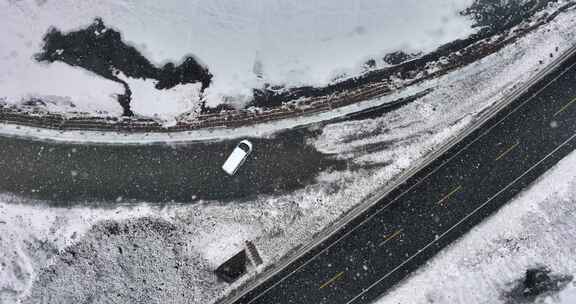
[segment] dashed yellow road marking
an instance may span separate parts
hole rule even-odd
[[[506,155],[510,152],[520,144],[520,142],[518,142],[516,143],[498,155],[495,159],[497,161],[504,157]]]
[[[450,197],[457,192],[463,187],[459,185],[459,186],[454,189],[449,193],[446,195],[436,203],[436,204],[440,205]]]
[[[404,229],[399,229],[389,236],[385,238],[385,240],[378,245],[381,246],[382,246],[388,242],[394,239],[403,232]]]
[[[328,286],[334,282],[335,281],[339,279],[345,273],[342,271],[337,274],[329,280],[320,286],[320,289],[322,289]]]
[[[576,98],[573,98],[571,101],[566,104],[553,115],[554,117],[556,116],[562,112],[575,102],[576,102]]]

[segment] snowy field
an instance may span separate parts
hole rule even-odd
[[[212,270],[241,247],[245,240],[254,240],[267,264],[277,262],[294,246],[309,242],[314,235],[361,201],[366,194],[382,187],[467,126],[520,83],[525,82],[554,57],[576,43],[576,12],[569,10],[550,23],[497,53],[421,86],[434,86],[435,91],[383,117],[330,124],[322,129],[321,135],[307,143],[318,150],[349,162],[355,170],[322,173],[312,185],[283,196],[262,196],[242,204],[226,204],[208,201],[193,205],[153,206],[145,202],[108,208],[90,208],[87,202],[78,207],[60,208],[8,194],[0,194],[0,303],[132,303],[136,302],[209,303],[241,283],[230,286],[216,280]],[[575,195],[576,176],[569,170],[576,162],[574,154],[534,187],[543,190],[534,196],[526,194],[433,261],[429,266],[382,301],[393,303],[455,303],[465,295],[440,292],[482,286],[474,293],[466,292],[466,303],[495,303],[508,283],[520,278],[526,267],[542,263],[561,273],[576,274],[574,263],[559,256],[570,257],[573,228],[569,216]],[[28,32],[12,37],[17,48],[0,43],[0,53],[6,50],[10,58],[28,58],[37,48],[46,26],[53,23],[65,31],[90,22],[95,13],[106,16],[148,57],[157,62],[182,58],[195,41],[203,41],[193,53],[209,66],[217,80],[219,69],[209,61],[211,55],[200,52],[213,38],[206,33],[188,32],[189,38],[168,37],[183,44],[166,49],[154,49],[162,43],[145,39],[165,39],[164,35],[147,35],[145,31],[167,31],[168,21],[176,8],[168,4],[158,8],[151,0],[146,6],[135,5],[130,1],[62,2],[61,18],[53,20],[54,1],[1,1],[0,16],[9,20],[10,33],[26,28]],[[100,107],[103,96],[108,98],[110,111],[120,111],[110,93],[118,89],[116,84],[64,65],[43,66],[19,59],[6,61],[6,70],[29,80],[26,92],[37,92],[39,96],[59,96],[59,90],[67,89],[68,101],[78,107]],[[245,10],[255,13],[260,7],[252,2],[238,4],[238,11],[224,13],[221,1],[190,2],[201,17],[170,20],[183,26],[208,24],[210,14],[224,14],[232,23],[218,23],[220,39],[234,29],[251,33],[254,25],[237,14]],[[301,41],[303,45],[351,42],[370,34],[369,26],[364,24],[364,33],[347,38],[344,25],[335,40],[311,39],[309,31],[294,31],[291,43]],[[274,50],[275,33],[289,24],[289,19],[271,18],[267,34],[270,40],[257,48],[264,67],[285,65],[267,61],[265,50]],[[254,64],[253,44],[239,38],[227,47],[239,51],[229,55],[250,57],[249,64],[229,62],[240,73]],[[261,1],[281,11],[319,22],[325,20],[306,12],[315,6],[294,7],[293,2]],[[233,81],[235,74],[225,72],[220,85],[227,88],[227,81],[235,82],[234,92],[214,89],[213,95],[240,95],[253,79]],[[427,286],[440,269],[469,268],[461,277],[450,277]],[[0,92],[9,92],[14,100],[23,97],[21,86],[0,77]],[[326,81],[330,74],[320,62],[313,70],[299,81]],[[405,41],[392,48],[423,49],[432,48],[433,43],[414,46]],[[70,79],[94,83],[92,88],[66,85]],[[338,57],[352,69],[367,56],[359,53],[358,58],[348,61]],[[277,70],[270,79],[293,79],[292,74]],[[510,236],[523,252],[501,245]],[[549,222],[555,223],[550,239],[541,226]],[[128,14],[136,7],[149,7],[137,18]],[[151,28],[141,19],[145,17],[165,25]],[[457,12],[461,6],[447,2],[446,11]],[[320,56],[310,51],[297,61],[307,67],[306,56]],[[500,277],[491,276],[501,269],[510,269],[509,273]],[[357,22],[376,23],[378,18],[364,17]],[[407,1],[401,8],[412,9],[417,1]],[[448,41],[465,32],[450,31]],[[383,45],[362,51],[378,53]],[[75,104],[78,96],[85,98],[86,104]],[[459,258],[458,254],[471,251],[475,254]],[[514,218],[506,228],[503,218]],[[484,242],[482,247],[472,247],[475,241]],[[144,93],[148,84],[137,83]],[[452,258],[461,262],[446,266]],[[561,248],[553,247],[556,243],[569,244]],[[326,1],[326,6],[344,2]],[[539,248],[553,248],[549,254]],[[424,31],[435,29],[432,22]],[[20,66],[12,66],[7,62],[19,62]],[[199,92],[196,84],[190,92]],[[413,286],[420,286],[420,291],[414,292]],[[304,22],[295,18],[295,25]]]
[[[0,25],[4,30],[0,44],[0,101],[17,104],[32,98],[39,98],[45,101],[47,109],[56,112],[104,112],[119,116],[123,112],[115,97],[123,92],[122,85],[82,69],[59,62],[51,63],[37,63],[33,57],[42,50],[43,38],[52,26],[65,33],[87,26],[100,16],[106,25],[119,31],[123,39],[156,65],[172,62],[177,64],[190,55],[206,66],[214,76],[212,84],[205,93],[208,105],[214,106],[226,101],[241,106],[252,98],[252,89],[261,88],[263,84],[294,86],[303,85],[326,85],[336,77],[357,75],[367,60],[400,50],[410,53],[428,52],[443,44],[473,33],[472,20],[458,13],[471,4],[473,0],[428,0],[426,4],[419,0],[394,1],[388,0],[337,1],[333,0],[297,1],[277,0],[196,0],[192,1],[172,0],[161,1],[147,0],[91,0],[79,1],[1,0],[0,5]],[[194,110],[199,100],[197,84],[189,84],[166,90],[153,90],[153,80],[122,78],[132,86],[134,110],[136,114],[169,118],[181,113]]]
[[[465,127],[518,84],[525,82],[547,63],[576,42],[576,34],[571,30],[576,24],[574,10],[569,10],[547,25],[497,53],[466,67],[435,80],[435,90],[426,96],[382,117],[330,124],[322,129],[321,135],[307,143],[320,151],[348,161],[355,170],[323,172],[311,186],[282,196],[262,196],[241,204],[226,204],[208,201],[193,205],[153,206],[144,202],[130,206],[119,204],[112,208],[90,208],[90,202],[85,202],[78,207],[56,208],[43,203],[7,194],[0,195],[0,303],[79,303],[90,301],[97,303],[165,302],[178,303],[210,303],[243,282],[230,286],[216,280],[212,270],[241,247],[245,240],[253,240],[261,252],[266,264],[277,262],[294,246],[309,242],[314,235],[361,201],[365,195],[385,185]],[[558,230],[557,238],[547,239],[538,226],[557,215],[558,229],[570,224],[570,204],[565,203],[555,208],[539,207],[537,196],[532,202],[515,204],[529,207],[504,212],[519,214],[504,231],[502,220],[495,219],[501,237],[523,232],[534,241],[516,241],[531,251],[515,260],[499,259],[500,250],[513,250],[489,242],[488,233],[469,237],[488,241],[474,257],[449,266],[442,264],[454,257],[447,253],[435,260],[429,270],[415,276],[411,282],[390,295],[391,303],[430,303],[462,296],[438,291],[449,289],[467,290],[471,282],[486,285],[480,290],[466,295],[480,303],[493,303],[506,282],[520,278],[522,268],[540,259],[557,272],[576,273],[570,260],[544,259],[546,252],[533,245],[537,240],[559,252],[572,246],[550,247],[555,243],[569,242],[569,237]],[[448,277],[433,290],[425,286],[430,282],[430,276],[450,267],[469,267],[470,273],[464,272],[463,279]],[[469,275],[490,273],[509,266],[511,272],[500,278],[481,280],[464,280]],[[570,170],[564,170],[563,184],[556,191],[560,193],[576,183],[576,176],[569,177]],[[453,248],[468,248],[471,241],[463,241]],[[527,221],[528,213],[541,216],[539,220]],[[560,167],[570,169],[576,157],[571,157],[572,163]],[[414,292],[415,283],[422,288],[420,292]],[[449,249],[456,254],[464,250]],[[491,253],[486,258],[481,252]],[[526,221],[526,230],[520,227]]]
[[[545,266],[555,273],[576,276],[576,220],[574,216],[576,209],[576,152],[573,152],[494,215],[476,227],[462,238],[445,249],[378,302],[378,304],[463,303],[473,304],[496,303],[511,303],[506,296],[519,280],[523,279],[524,273],[529,268]],[[546,294],[525,303],[554,303],[569,304],[576,303],[576,282],[571,282],[559,293]]]

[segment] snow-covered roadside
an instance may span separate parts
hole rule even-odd
[[[186,55],[194,54],[214,74],[213,83],[206,93],[208,104],[214,106],[228,99],[243,103],[251,98],[253,88],[260,88],[264,81],[274,85],[325,85],[338,76],[358,74],[366,60],[394,51],[428,52],[443,44],[473,33],[472,20],[458,13],[471,4],[472,0],[459,1],[451,0],[434,1],[434,5],[424,4],[419,0],[403,1],[401,6],[394,0],[362,1],[329,0],[275,1],[253,0],[249,1],[211,0],[186,1],[172,0],[159,2],[154,0],[56,1],[23,0],[19,1],[0,1],[0,25],[4,32],[0,44],[0,100],[16,104],[33,97],[45,100],[50,104],[48,109],[58,112],[76,111],[93,113],[101,111],[120,116],[121,110],[114,97],[124,91],[120,84],[64,64],[38,64],[32,57],[42,49],[43,37],[51,26],[65,32],[88,26],[96,17],[101,17],[106,24],[122,33],[124,40],[131,44],[153,63],[160,65],[169,62],[180,63]],[[157,113],[158,105],[154,100],[166,100],[166,95],[184,97],[193,103],[199,99],[181,90],[142,90],[138,86],[133,89],[138,103],[137,114],[148,115]],[[162,112],[182,113],[182,106],[162,102]]]
[[[23,200],[16,197],[5,195],[0,195],[0,277],[2,284],[0,291],[0,303],[9,303],[12,295],[28,292],[35,277],[38,267],[50,264],[49,260],[56,252],[60,251],[76,242],[78,237],[84,235],[89,228],[100,221],[107,220],[118,221],[129,218],[146,216],[151,213],[149,208],[143,206],[127,209],[119,208],[115,210],[95,212],[91,209],[75,208],[76,209],[37,208],[32,205],[16,205]]]
[[[399,111],[390,115],[387,121],[393,125],[398,121],[401,132],[395,132],[394,137],[401,138],[414,130],[421,130],[436,124],[436,120],[420,120],[423,116],[429,115],[428,111],[439,111],[436,115],[443,114],[459,118],[465,113],[473,116],[510,92],[514,86],[527,81],[539,68],[553,60],[553,56],[566,50],[572,38],[571,26],[572,20],[560,18],[566,22],[556,20],[502,51],[443,76],[420,83],[379,98],[370,99],[318,113],[282,119],[275,121],[243,126],[236,128],[205,128],[179,132],[162,133],[155,132],[149,133],[137,132],[131,133],[107,131],[74,130],[64,131],[8,124],[0,124],[0,134],[57,141],[117,144],[146,144],[162,142],[177,143],[247,137],[268,137],[281,130],[305,126],[338,118],[420,93],[431,88],[438,91],[414,103],[420,105],[417,111],[421,115],[410,119],[428,124],[419,124],[413,128],[403,128],[403,112]],[[178,86],[160,96],[145,93],[154,91],[152,82],[148,80],[134,80],[121,75],[120,77],[137,88],[134,95],[140,99],[134,102],[135,109],[142,114],[154,116],[168,124],[176,122],[173,117],[183,111],[198,109],[198,105],[189,102],[187,98],[191,96],[199,96],[199,85],[193,84]],[[428,102],[437,98],[447,99],[446,105],[457,102],[456,110],[446,106],[436,107],[427,105],[435,102]],[[342,125],[332,125],[338,132],[341,128],[348,129],[354,134],[355,126],[364,123],[353,122]],[[550,14],[565,3],[561,2],[550,7],[538,15]],[[348,136],[343,133],[331,138],[333,140]],[[549,29],[554,30],[547,38]],[[469,102],[459,102],[467,98]],[[447,119],[454,124],[455,119]],[[474,88],[473,93],[468,87]]]
[[[543,265],[549,267],[553,272],[572,275],[576,274],[576,220],[574,216],[576,208],[576,152],[572,152],[531,186],[499,211],[456,242],[445,249],[426,265],[381,299],[378,303],[416,304],[421,303],[506,303],[505,295],[509,292],[514,281],[522,278],[526,269]],[[566,290],[557,295],[547,295],[548,299],[541,298],[537,303],[573,303],[576,299],[576,285],[570,283]],[[561,300],[556,302],[555,297]]]
[[[154,81],[141,79],[133,79],[123,75],[118,77],[125,81],[130,87],[132,91],[132,98],[131,107],[134,112],[147,117],[152,117],[160,121],[165,125],[176,124],[175,118],[182,113],[199,113],[199,103],[193,101],[200,99],[201,83],[185,84],[180,84],[170,89],[160,93],[154,86]]]
[[[514,85],[527,80],[541,68],[539,61],[550,63],[549,54],[557,55],[576,42],[576,35],[573,31],[575,11],[568,11],[556,20],[498,53],[437,80],[439,86],[427,96],[383,117],[327,125],[322,131],[322,135],[308,143],[320,150],[361,165],[380,164],[353,171],[323,172],[314,184],[290,194],[276,197],[264,196],[242,204],[222,204],[210,202],[189,206],[150,207],[145,205],[107,209],[82,207],[60,208],[46,207],[41,203],[7,195],[0,197],[0,232],[1,239],[0,262],[6,275],[0,282],[0,294],[8,303],[31,293],[35,301],[70,303],[82,302],[98,294],[116,294],[118,284],[128,286],[120,296],[121,302],[129,302],[135,298],[158,302],[209,303],[216,297],[229,291],[231,287],[216,281],[211,271],[223,258],[233,254],[246,238],[254,240],[267,264],[277,261],[294,246],[310,241],[313,234],[320,231],[363,199],[365,195],[381,187],[430,151],[473,122],[475,117],[503,96]],[[183,295],[170,289],[154,289],[160,281],[172,283],[175,287],[185,286]],[[97,222],[109,218],[109,222]],[[46,268],[51,264],[59,267]],[[113,218],[118,211],[119,218]]]
[[[6,123],[0,123],[0,134],[7,136],[13,136],[41,140],[72,143],[88,143],[130,145],[144,145],[158,143],[188,143],[250,137],[259,137],[263,138],[272,136],[276,133],[289,129],[308,126],[336,119],[403,98],[409,97],[437,85],[437,81],[429,81],[420,85],[409,87],[397,93],[373,99],[363,101],[346,106],[309,115],[303,115],[275,121],[258,123],[234,128],[203,128],[186,131],[164,132],[135,132],[131,133],[108,131],[78,130],[69,130],[63,131],[55,129],[42,128]],[[174,98],[169,100],[173,107],[165,107],[154,101],[163,100],[172,95],[167,94],[150,99],[154,104],[142,105],[142,111],[156,117],[167,125],[175,121],[173,115],[179,112],[174,112],[175,107],[182,109],[197,109],[197,107],[186,102],[181,96],[174,95]],[[129,82],[140,85],[143,90],[150,89],[152,85],[149,81],[132,80]],[[199,92],[197,91],[188,92],[189,96]],[[135,103],[137,109],[141,103]]]

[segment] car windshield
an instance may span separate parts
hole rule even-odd
[[[0,277],[0,303],[64,303],[317,304],[445,303],[450,304],[574,303],[576,267],[574,252],[576,245],[576,89],[576,0],[7,0],[0,0]]]
[[[241,149],[246,152],[249,152],[250,151],[250,147],[246,144],[245,143],[241,143],[237,146]]]

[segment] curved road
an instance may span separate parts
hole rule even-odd
[[[301,188],[313,182],[318,174],[327,170],[354,169],[356,165],[316,150],[309,142],[321,133],[320,127],[326,124],[352,119],[363,119],[386,114],[429,93],[430,88],[411,96],[351,113],[338,118],[276,133],[270,137],[247,138],[254,143],[254,151],[235,176],[228,176],[220,167],[240,139],[216,141],[200,141],[176,143],[134,144],[125,145],[32,140],[26,137],[0,137],[0,190],[47,201],[55,206],[86,202],[92,204],[99,202],[114,204],[120,199],[125,202],[140,201],[155,203],[165,203],[169,202],[188,203],[198,200],[215,200],[226,201],[246,199],[261,194],[277,195]]]
[[[329,155],[322,154],[306,143],[307,139],[316,136],[314,132],[302,129],[277,134],[274,138],[252,138],[255,148],[249,159],[234,177],[228,176],[220,167],[239,140],[176,145],[161,144],[140,146],[134,145],[123,146],[113,145],[87,145],[32,141],[25,139],[0,137],[0,190],[48,201],[55,204],[67,204],[84,200],[114,202],[121,197],[125,201],[139,200],[155,203],[174,202],[189,202],[198,199],[232,200],[259,194],[276,194],[302,187],[313,180],[320,171],[345,168],[345,164]]]

